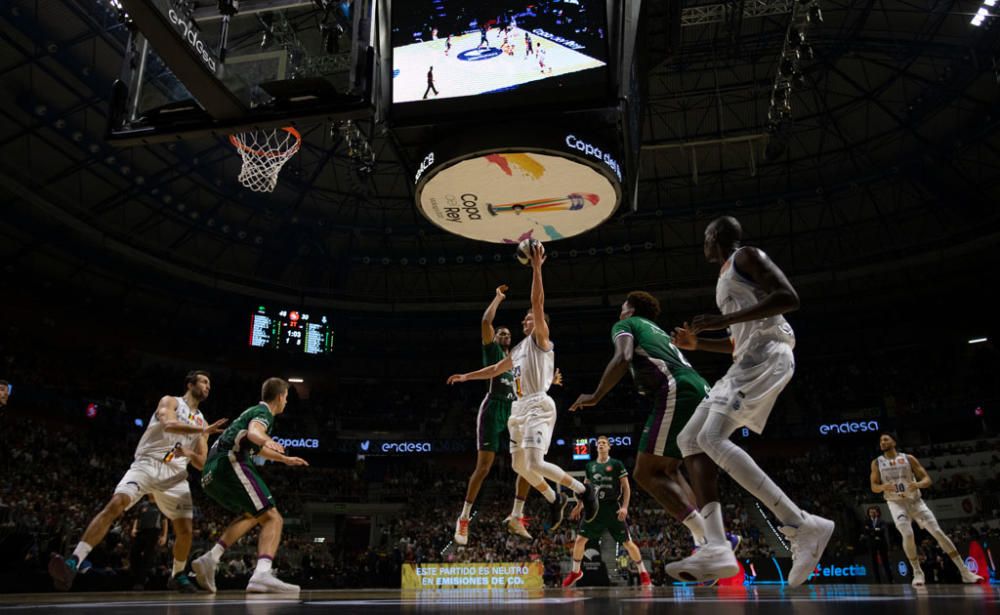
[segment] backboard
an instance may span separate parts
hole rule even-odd
[[[218,134],[228,134],[247,127],[295,126],[296,122],[355,119],[370,116],[373,110],[375,58],[375,0],[119,0],[127,16],[131,35],[120,78],[114,89],[109,125],[109,139],[122,144],[148,143]]]

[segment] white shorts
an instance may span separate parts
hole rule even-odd
[[[546,394],[539,394],[512,402],[511,415],[508,421],[508,428],[510,435],[510,448],[512,453],[519,448],[535,448],[542,449],[543,453],[548,451],[556,421],[556,406],[554,400]]]
[[[778,396],[792,378],[795,366],[792,346],[783,341],[768,341],[746,351],[740,358],[712,388],[707,398],[713,412],[722,413],[758,434],[762,433]]]
[[[193,504],[186,470],[178,472],[175,466],[150,459],[138,459],[133,462],[114,490],[114,494],[126,494],[129,498],[128,509],[135,505],[144,495],[151,494],[159,510],[170,520],[181,518],[193,518]]]
[[[920,527],[925,530],[937,524],[936,518],[934,517],[933,513],[921,498],[914,499],[892,500],[886,500],[891,516],[894,522],[897,527],[904,526],[910,526],[914,520]]]

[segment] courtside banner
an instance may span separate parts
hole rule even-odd
[[[470,588],[493,589],[541,589],[543,585],[543,562],[535,561],[522,563],[487,563],[425,564],[404,564],[402,568],[402,589],[466,589]]]

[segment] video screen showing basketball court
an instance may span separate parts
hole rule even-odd
[[[562,86],[566,75],[592,80],[596,89],[603,84],[608,57],[606,3],[594,0],[550,1],[535,3],[513,0],[462,2],[454,0],[420,0],[406,6],[405,12],[397,7],[392,16],[393,76],[393,103],[403,103],[432,98],[450,98],[513,90],[535,82],[545,82],[555,88]]]

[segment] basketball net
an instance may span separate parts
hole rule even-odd
[[[259,192],[272,192],[276,186],[279,173],[282,167],[301,147],[301,135],[293,126],[272,129],[254,130],[229,135],[230,141],[240,154],[243,162],[238,179],[242,185],[249,189]]]

